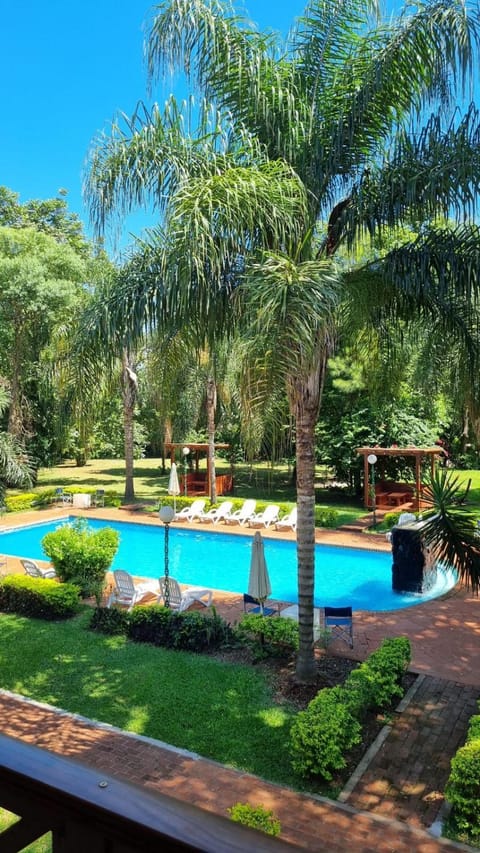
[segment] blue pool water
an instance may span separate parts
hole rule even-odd
[[[422,596],[394,593],[391,588],[391,554],[336,546],[316,545],[315,602],[317,606],[339,606],[349,603],[355,609],[383,611],[415,605],[448,591],[455,583],[454,573],[439,571],[437,585],[427,594]],[[195,531],[176,527],[169,530],[169,571],[181,583],[199,585],[241,594],[247,590],[252,538],[219,532]],[[157,578],[164,573],[164,531],[162,527],[126,522],[104,522],[89,518],[89,527],[93,529],[109,526],[120,532],[120,546],[113,563],[113,568],[123,568],[135,575]],[[263,537],[267,564],[272,588],[272,598],[297,603],[297,571],[295,543]],[[47,559],[40,543],[44,535],[67,520],[34,525],[0,533],[0,553],[20,557]]]

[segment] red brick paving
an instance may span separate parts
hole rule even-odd
[[[480,601],[459,588],[441,599],[402,610],[385,613],[358,612],[354,613],[354,652],[337,643],[335,652],[362,659],[387,636],[408,635],[412,644],[412,670],[425,674],[409,706],[393,720],[391,732],[344,804],[303,795],[163,745],[91,723],[6,694],[0,694],[2,732],[65,755],[77,758],[93,767],[223,814],[235,801],[246,801],[272,808],[282,823],[282,837],[308,850],[392,853],[432,853],[469,848],[434,838],[424,831],[437,817],[451,757],[464,740],[469,717],[475,712],[480,683]],[[318,531],[317,541],[362,547],[389,548],[384,538],[334,531]],[[216,610],[233,622],[238,617],[242,603],[238,596],[215,593]],[[126,518],[159,525],[157,518],[107,509],[94,512],[102,518]],[[39,514],[22,514],[14,522],[39,521]],[[9,570],[16,569],[16,561],[9,558]],[[264,534],[290,538],[287,533]],[[60,509],[45,515],[64,515]],[[242,535],[251,535],[248,531],[236,529]]]

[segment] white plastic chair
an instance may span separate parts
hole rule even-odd
[[[271,504],[266,507],[263,512],[257,513],[250,518],[248,522],[250,527],[263,527],[267,528],[272,524],[278,521],[280,509],[278,505]]]
[[[185,520],[191,522],[197,518],[203,513],[206,503],[206,499],[196,499],[190,506],[186,507],[174,515],[174,521],[181,521]]]
[[[36,562],[32,560],[24,559],[19,560],[25,570],[26,574],[32,577],[51,579],[57,578],[57,575],[53,567],[44,569],[40,568]]]
[[[294,531],[296,530],[297,520],[297,507],[295,506],[286,514],[275,523],[275,528],[278,530],[288,530],[290,529]]]
[[[163,577],[159,579],[160,597],[165,603],[166,599],[167,584],[168,582],[169,602],[169,607],[174,610],[181,611],[186,610],[195,600],[207,607],[212,603],[212,590],[206,588],[192,587],[188,587],[182,590],[176,580],[171,577]]]
[[[129,573],[123,570],[116,570],[113,572],[115,587],[108,600],[107,607],[111,607],[115,603],[127,605],[129,611],[141,600],[149,594],[159,597],[160,591],[154,581],[145,582],[135,585],[133,578]]]
[[[220,504],[217,508],[212,508],[205,513],[203,513],[198,517],[200,522],[205,523],[212,523],[216,524],[223,519],[230,513],[233,506],[233,502],[228,500]]]
[[[251,517],[255,514],[256,504],[256,499],[246,499],[241,507],[223,518],[226,524],[239,524],[242,526],[246,525]]]

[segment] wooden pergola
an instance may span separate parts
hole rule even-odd
[[[209,443],[183,442],[181,443],[166,443],[164,447],[166,455],[170,455],[171,463],[175,462],[175,455],[180,450],[183,455],[183,462],[186,468],[186,463],[187,457],[191,454],[194,461],[194,468],[197,479],[195,491],[199,494],[208,494],[210,481]],[[229,484],[233,481],[231,476],[222,475],[216,478],[217,493],[221,495],[226,491],[230,491]],[[206,455],[206,461],[207,465],[206,474],[200,474],[199,469],[200,456]],[[217,443],[213,446],[215,451],[228,449],[231,445],[224,443]],[[182,452],[188,448],[188,454]],[[203,482],[203,490],[200,489]],[[190,495],[193,491],[190,489]]]
[[[375,447],[367,447],[357,448],[357,453],[364,456],[364,504],[367,509],[373,504],[369,498],[370,494],[369,464],[368,459],[369,455],[374,454],[380,462],[380,467],[382,459],[401,456],[402,457],[413,458],[415,470],[415,506],[418,511],[422,488],[421,477],[421,470],[422,462],[426,459],[430,459],[431,472],[433,476],[435,465],[435,458],[444,453],[443,449],[439,446],[427,447],[413,447],[415,446],[402,447],[392,446],[387,448]],[[391,493],[400,495],[401,491]]]

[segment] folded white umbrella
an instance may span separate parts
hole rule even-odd
[[[180,490],[176,464],[172,463],[167,492],[169,494],[174,496],[174,510],[176,513],[176,496],[180,494]]]
[[[248,594],[261,602],[262,612],[264,602],[271,593],[271,586],[265,558],[264,547],[264,543],[260,531],[256,531],[253,539],[248,590]]]

